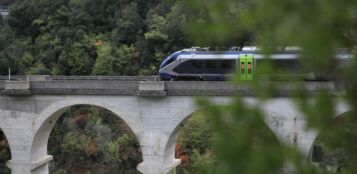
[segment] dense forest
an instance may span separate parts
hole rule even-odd
[[[13,4],[16,0],[0,0],[0,6],[8,6]]]
[[[13,74],[41,74],[64,75],[148,75],[157,74],[157,68],[160,61],[171,52],[192,45],[189,39],[184,36],[186,20],[195,15],[182,1],[175,1],[163,2],[156,0],[137,0],[133,1],[125,0],[106,0],[102,1],[96,0],[70,0],[50,1],[32,0],[28,1],[18,0],[10,8],[11,14],[5,19],[0,19],[0,28],[1,32],[0,41],[0,74],[7,74],[7,68],[11,68]]]

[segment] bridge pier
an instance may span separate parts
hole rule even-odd
[[[140,163],[137,167],[138,170],[143,174],[167,174],[172,172],[176,170],[175,169],[181,162],[181,160],[177,159],[176,159],[174,163],[168,164],[162,163],[163,158],[158,158],[150,156],[144,156],[144,162]]]
[[[179,159],[170,159],[165,156],[165,148],[167,141],[169,137],[161,132],[155,131],[150,131],[146,132],[142,135],[141,144],[143,156],[143,162],[138,165],[137,168],[142,174],[166,174],[175,169],[181,162]]]
[[[27,161],[15,160],[11,160],[7,162],[6,165],[11,169],[11,173],[14,174],[32,174],[31,171],[31,162]]]
[[[49,155],[47,155],[42,159],[38,161],[27,161],[15,160],[11,160],[7,162],[7,166],[12,169],[12,174],[48,174],[49,172],[49,163],[52,159],[53,161],[53,156]]]

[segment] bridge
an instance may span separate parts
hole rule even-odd
[[[0,6],[0,15],[3,16],[7,16],[9,13],[8,6]]]
[[[159,81],[154,77],[104,77],[99,76],[93,77],[69,76],[29,76],[25,77],[10,77],[10,81],[4,77],[0,77],[0,126],[9,142],[12,158],[7,164],[11,169],[13,174],[48,174],[49,163],[53,158],[47,151],[48,140],[51,131],[58,118],[70,107],[76,105],[90,105],[100,107],[111,111],[127,123],[139,141],[143,158],[143,162],[136,167],[142,174],[161,174],[168,173],[180,164],[180,160],[175,158],[175,146],[180,126],[192,113],[198,110],[193,100],[198,96],[205,96],[214,103],[225,104],[231,102],[231,96],[240,95],[245,103],[253,106],[258,105],[258,100],[254,89],[246,85],[235,86],[228,82],[220,81]],[[295,108],[292,96],[293,86],[288,83],[281,83],[274,97],[259,104],[265,113],[265,121],[268,126],[281,142],[295,146],[308,157],[318,132],[305,130],[305,121],[302,113]],[[339,91],[334,82],[304,82],[303,86],[306,93],[312,96],[322,90],[327,90],[333,95]],[[350,110],[349,106],[336,98],[336,117]]]

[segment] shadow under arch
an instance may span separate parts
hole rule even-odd
[[[356,110],[349,110],[344,112],[340,113],[332,120],[331,124],[326,125],[320,132],[317,132],[316,136],[310,149],[308,160],[316,166],[319,167],[328,167],[324,164],[326,160],[332,161],[331,166],[335,164],[339,163],[343,164],[331,167],[329,167],[329,170],[337,170],[332,172],[340,173],[345,164],[340,160],[336,160],[334,163],[333,160],[327,158],[339,158],[339,154],[343,155],[345,147],[338,147],[336,146],[346,145],[340,142],[349,132],[347,127],[351,128],[351,125],[346,125],[346,123],[354,125],[357,125],[357,121],[355,118],[354,121],[348,120],[357,114]],[[337,147],[336,150],[328,152],[325,148],[325,143],[330,144],[333,140],[336,143],[332,143],[334,147]],[[329,156],[328,153],[336,153],[334,156]],[[327,138],[332,140],[329,140],[326,142]],[[354,136],[357,138],[357,135]],[[347,136],[350,138],[352,137]],[[343,160],[349,160],[345,159]]]
[[[122,121],[128,128],[130,133],[134,135],[136,141],[139,144],[138,137],[136,136],[135,132],[132,127],[127,121],[126,117],[116,110],[118,108],[108,107],[107,105],[103,105],[91,102],[71,102],[67,103],[62,101],[60,104],[56,103],[56,105],[49,107],[41,113],[38,120],[39,124],[38,123],[38,128],[34,134],[34,139],[31,148],[31,160],[38,163],[41,162],[46,162],[51,161],[54,157],[47,155],[48,151],[48,144],[51,133],[56,123],[63,114],[68,110],[73,107],[80,106],[88,106],[98,108],[109,112],[116,116],[118,120]],[[34,170],[38,171],[39,173],[48,171],[48,163],[43,165],[37,166]],[[138,148],[142,159],[141,145],[139,145]]]
[[[11,158],[11,150],[8,139],[7,139],[4,131],[0,128],[0,173],[3,174],[9,174],[11,173],[11,169],[10,168],[6,166],[7,160],[8,162]]]

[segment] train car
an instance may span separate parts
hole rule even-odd
[[[241,80],[253,80],[257,69],[265,62],[269,61],[273,66],[275,68],[279,68],[281,72],[285,72],[287,73],[275,74],[271,76],[283,76],[287,74],[296,78],[306,78],[308,75],[299,73],[299,63],[298,58],[299,52],[299,48],[295,47],[288,47],[283,50],[269,56],[269,60],[264,54],[260,53],[260,50],[255,47],[244,47],[243,49],[238,51],[236,50],[213,52],[207,49],[195,48],[181,50],[170,55],[161,63],[159,73],[161,80],[225,80],[231,78],[238,71]],[[341,54],[336,57],[344,59],[349,57],[347,54]]]
[[[257,49],[253,46],[248,48],[244,48],[240,51],[222,51],[214,52],[204,49],[194,48],[178,51],[170,55],[161,63],[159,73],[161,79],[166,80],[225,80],[230,78],[234,73],[238,71],[242,80],[253,80],[255,69],[259,60],[264,58],[264,54],[259,54]],[[271,55],[270,58],[282,67],[290,69],[295,69],[297,62],[297,57],[296,50],[291,50]]]

